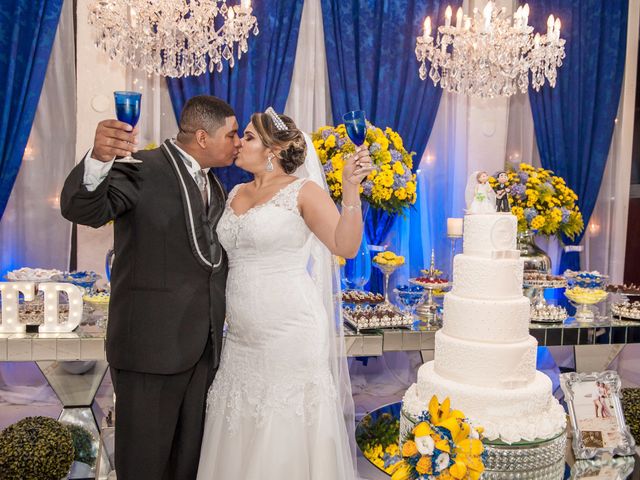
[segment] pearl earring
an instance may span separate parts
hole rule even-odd
[[[272,172],[274,170],[274,166],[272,162],[273,154],[269,154],[269,156],[268,156],[265,170],[268,172]]]

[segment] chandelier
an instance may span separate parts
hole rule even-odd
[[[417,38],[416,56],[420,64],[419,77],[424,80],[429,76],[435,85],[439,85],[446,91],[471,95],[483,98],[491,98],[497,96],[510,96],[519,91],[526,94],[530,82],[534,90],[539,90],[547,79],[551,87],[556,85],[557,70],[565,56],[564,46],[565,40],[560,38],[561,21],[552,15],[548,18],[546,34],[533,33],[533,27],[528,25],[529,5],[520,6],[511,19],[504,8],[498,10],[490,0],[481,13],[475,8],[472,17],[464,15],[461,7],[457,12],[455,26],[451,24],[452,10],[448,5],[445,14],[445,24],[438,28],[433,38],[430,17],[425,18],[423,35]],[[428,71],[426,62],[431,63]]]
[[[248,49],[247,41],[251,31],[255,35],[259,34],[256,18],[252,13],[250,0],[242,0],[241,5],[227,6],[226,0],[93,0],[89,7],[89,23],[94,27],[96,46],[104,50],[110,58],[144,71],[170,77],[180,77],[201,74],[208,70],[222,72],[224,59],[232,68],[235,63],[234,50],[239,60]]]

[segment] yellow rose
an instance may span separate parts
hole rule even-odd
[[[432,467],[431,458],[426,456],[422,456],[418,462],[415,467],[417,472],[422,475],[425,474],[431,474],[432,472]]]
[[[402,456],[405,457],[410,457],[417,454],[418,452],[417,446],[414,441],[408,440],[403,444],[402,451]]]
[[[406,190],[408,194],[412,194],[416,192],[416,186],[415,182],[411,181],[408,181],[406,185]]]

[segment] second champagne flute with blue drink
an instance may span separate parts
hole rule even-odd
[[[114,92],[117,119],[122,122],[129,124],[133,129],[138,122],[140,116],[141,100],[142,93],[137,92],[121,91]],[[129,156],[117,159],[114,161],[121,163],[142,163],[141,161],[133,158],[129,154]]]
[[[363,145],[366,137],[367,126],[366,125],[366,116],[364,111],[352,111],[343,115],[343,120],[349,137],[353,143],[357,146]]]

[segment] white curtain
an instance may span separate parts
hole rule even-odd
[[[154,145],[159,146],[166,138],[174,138],[178,131],[176,119],[173,110],[165,78],[157,75],[149,75],[143,71],[135,70],[129,67],[127,71],[126,85],[128,90],[137,91],[142,93],[141,113],[138,125],[140,130],[139,144],[143,148]]]
[[[34,122],[18,176],[6,209],[0,221],[0,265],[5,271],[25,266],[68,270],[71,224],[61,217],[59,207],[60,193],[64,180],[74,164],[76,123],[75,114],[76,96],[73,12],[73,2],[69,0],[64,3],[59,24]]]
[[[322,126],[332,124],[330,96],[324,39],[323,22],[320,0],[307,0],[304,2],[291,87],[284,113],[292,118],[296,124],[301,130],[310,133]]]
[[[25,266],[68,270],[71,224],[62,218],[59,209],[59,196],[65,178],[74,165],[75,149],[76,117],[75,45],[73,1],[67,0],[63,5],[59,24],[33,126],[18,177],[0,224],[0,253],[3,265],[13,268]],[[57,404],[56,397],[35,364],[22,362],[0,363],[0,402],[23,404],[32,403]]]

